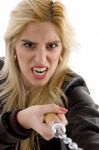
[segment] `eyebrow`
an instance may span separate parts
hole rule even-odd
[[[37,44],[39,43],[26,39],[22,39],[21,42],[28,42],[36,44]],[[57,43],[61,43],[61,41],[59,40],[54,40],[56,41],[51,41],[46,43],[46,44]]]
[[[21,42],[26,42],[35,43],[37,43],[30,40],[26,39],[22,39]]]

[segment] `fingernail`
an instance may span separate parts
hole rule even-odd
[[[59,109],[63,112],[68,112],[68,109],[62,107]]]

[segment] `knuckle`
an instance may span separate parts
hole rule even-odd
[[[58,106],[55,104],[51,104],[51,108],[54,109],[56,109]]]
[[[46,137],[45,140],[49,141],[49,139],[50,141],[52,137]]]
[[[52,138],[52,135],[48,133],[43,133],[43,135],[42,135],[44,139],[48,141],[49,140]]]
[[[46,129],[47,130],[43,129],[45,130],[41,130],[41,132],[40,132],[42,137],[46,140],[49,140],[53,137],[50,131]]]

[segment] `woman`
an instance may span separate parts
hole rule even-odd
[[[48,114],[56,114],[60,122],[66,125],[67,133],[68,136],[81,147],[85,150],[99,150],[99,141],[98,143],[99,135],[99,114],[94,103],[89,94],[87,86],[82,77],[73,72],[67,65],[71,49],[73,45],[73,32],[71,27],[68,21],[64,7],[59,1],[45,0],[22,0],[19,4],[12,12],[10,22],[7,31],[5,35],[6,49],[6,55],[4,59],[0,63],[1,67],[0,76],[0,109],[1,113],[0,122],[0,149],[5,150],[10,150],[14,149],[19,150],[30,150],[34,149],[39,150],[52,150],[56,149],[61,150],[68,150],[69,148],[62,143],[60,139],[54,138],[47,123],[46,119]]]

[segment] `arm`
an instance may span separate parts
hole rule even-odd
[[[1,116],[0,125],[0,147],[2,150],[6,148],[4,147],[8,147],[10,148],[18,142],[23,139],[25,139],[29,137],[32,132],[32,130],[34,130],[40,134],[44,139],[49,140],[53,137],[45,122],[44,123],[45,115],[45,114],[50,113],[55,113],[59,114],[59,118],[60,117],[62,122],[66,125],[67,122],[66,121],[64,114],[66,111],[64,113],[64,108],[61,107],[54,104],[49,104],[47,105],[39,105],[31,106],[25,109],[21,110],[16,110],[12,112],[8,112],[4,114]]]
[[[19,111],[20,110],[15,110],[11,112],[7,112],[3,114],[2,113],[2,108],[3,106],[1,104],[1,99],[0,101],[0,149],[3,149],[1,150],[5,149],[10,148],[18,142],[21,140],[19,139],[25,139],[30,136],[31,132],[32,132],[31,130],[27,130],[25,129],[21,126],[20,125],[17,120],[16,118],[17,114]],[[0,58],[0,71],[3,67],[4,63],[4,58]],[[4,81],[0,80],[0,84],[1,83]]]
[[[68,136],[72,138],[75,142],[77,142],[79,146],[86,150],[90,149],[91,150],[96,149],[94,150],[99,150],[99,112],[98,112],[96,104],[95,104],[90,95],[85,83],[83,79],[81,78],[78,79],[78,76],[75,81],[75,78],[74,81],[72,79],[72,84],[68,85],[68,89],[66,86],[65,92],[68,98],[68,109],[69,109],[67,118],[68,120],[67,132]]]
[[[30,136],[31,132],[32,132],[31,130],[27,130],[21,127],[17,121],[16,119],[16,115],[18,111],[17,109],[16,111],[10,112],[8,112],[0,116],[0,149],[4,150],[5,149],[14,147],[16,144],[16,143],[20,141],[20,139],[25,139]]]
[[[4,63],[4,58],[2,57],[0,57],[0,71],[3,67]]]

